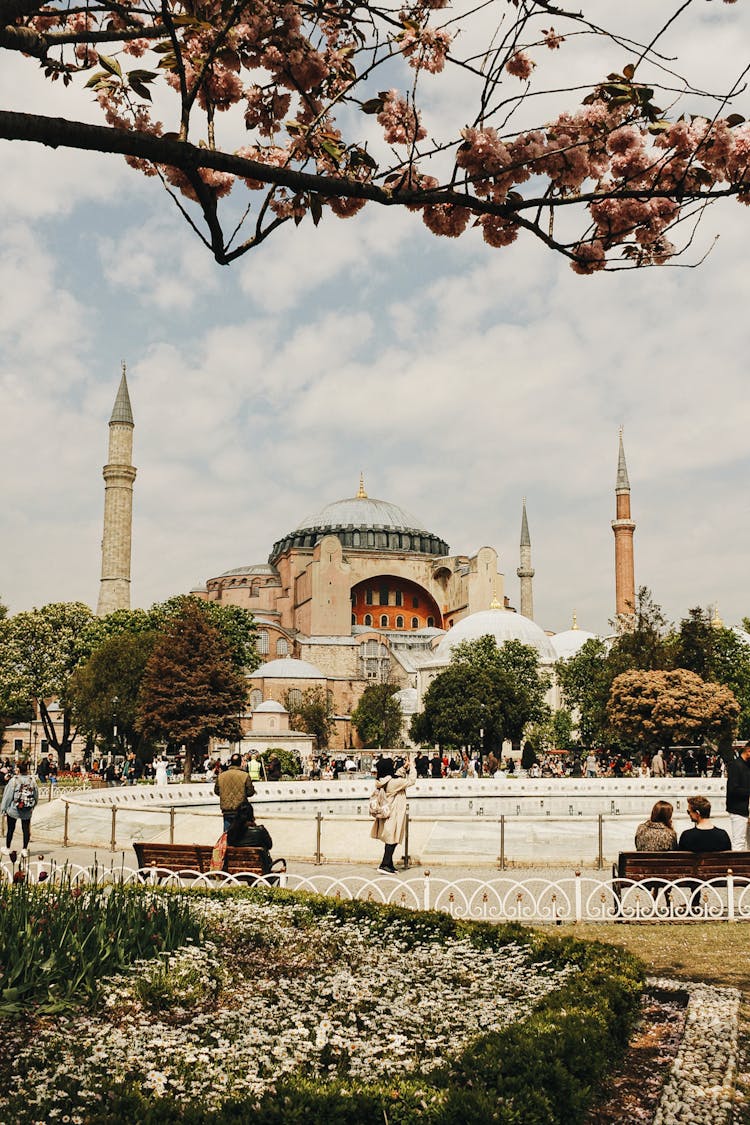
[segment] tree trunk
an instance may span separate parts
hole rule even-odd
[[[193,743],[185,743],[185,750],[183,768],[183,779],[187,784],[191,781],[193,761]]]

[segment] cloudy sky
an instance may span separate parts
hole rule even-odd
[[[747,408],[749,212],[733,202],[710,209],[697,235],[695,259],[717,242],[699,269],[664,269],[580,278],[548,251],[525,239],[504,250],[489,250],[474,231],[457,241],[433,238],[414,215],[366,210],[358,218],[283,229],[264,246],[228,268],[217,266],[185,225],[157,182],[128,169],[120,159],[0,142],[0,454],[1,492],[0,598],[13,612],[52,601],[77,599],[96,605],[108,421],[125,359],[136,425],[132,604],[146,606],[232,567],[265,560],[272,543],[325,503],[355,494],[361,470],[370,495],[400,504],[463,554],[488,544],[498,549],[507,593],[516,605],[521,501],[525,495],[532,538],[537,622],[552,631],[568,628],[575,608],[580,626],[601,632],[614,612],[613,534],[618,428],[624,429],[636,532],[636,583],[647,584],[672,620],[692,606],[714,604],[729,625],[750,612],[746,573],[750,556],[750,412]],[[726,89],[750,59],[750,18],[742,6],[698,1],[671,41],[685,71],[710,90]],[[46,86],[27,61],[2,57],[0,105],[99,121],[88,94]],[[597,19],[612,13],[626,30],[647,38],[654,4],[599,1]],[[449,128],[450,87],[433,82],[430,128]],[[590,80],[629,58],[586,44]],[[750,95],[740,94],[734,107],[750,116]],[[570,66],[559,51],[553,66]]]

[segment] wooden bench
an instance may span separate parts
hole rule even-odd
[[[211,872],[213,845],[134,842],[133,846],[136,854],[139,869],[151,869],[160,881],[175,873],[192,871],[204,874]],[[265,850],[261,848],[247,847],[227,847],[222,872],[241,877],[241,881],[251,883],[264,879],[270,883],[278,883],[280,873],[286,872],[286,862],[283,858],[273,861],[271,871],[264,874],[263,865]]]
[[[613,864],[613,880],[629,880],[640,882],[649,879],[662,879],[673,881],[686,879],[705,881],[726,878],[730,869],[734,878],[743,881],[750,880],[750,851],[736,851],[697,853],[680,851],[640,852],[619,852],[617,864]]]

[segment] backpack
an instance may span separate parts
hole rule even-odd
[[[17,811],[31,810],[35,807],[37,800],[36,789],[33,781],[25,779],[19,779],[16,783],[15,791],[13,799],[13,803]]]
[[[391,812],[391,801],[389,800],[384,787],[378,787],[374,791],[369,800],[369,812],[370,816],[377,820],[390,818]]]

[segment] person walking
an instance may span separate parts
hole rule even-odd
[[[255,793],[255,789],[252,779],[242,765],[242,758],[240,752],[236,752],[231,755],[229,767],[217,776],[214,787],[214,792],[219,795],[220,805],[224,823],[224,832],[227,832],[239,807],[245,800],[249,800]]]
[[[36,781],[29,772],[29,762],[20,761],[18,774],[11,778],[5,787],[0,805],[0,815],[5,813],[7,821],[6,842],[2,853],[7,855],[15,832],[16,824],[20,820],[22,831],[22,857],[27,857],[30,839],[30,830],[31,818],[39,798],[39,791]]]
[[[726,809],[729,815],[732,849],[738,851],[750,850],[750,830],[748,821],[750,800],[750,741],[727,763]]]
[[[666,766],[663,755],[662,750],[658,749],[651,759],[650,768],[652,777],[657,778],[666,776]]]
[[[376,789],[383,789],[390,806],[389,816],[375,820],[371,832],[372,838],[380,840],[384,845],[384,854],[377,871],[382,873],[395,874],[396,870],[393,863],[395,849],[403,840],[405,831],[406,811],[406,788],[416,782],[416,772],[413,761],[407,763],[402,757],[393,762],[392,758],[381,758],[377,764]]]

